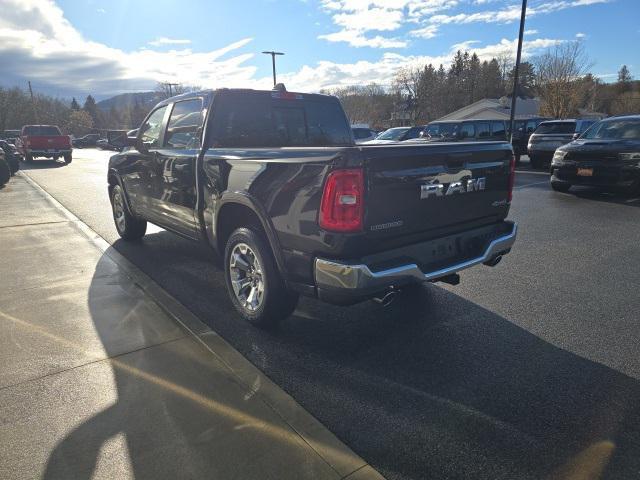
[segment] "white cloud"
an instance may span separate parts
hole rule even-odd
[[[438,28],[436,25],[427,25],[427,26],[417,29],[410,31],[409,33],[411,36],[425,39],[429,39],[437,36]]]
[[[426,16],[458,5],[459,0],[323,0],[321,4],[324,11],[332,15],[332,20],[335,25],[341,27],[339,31],[321,35],[318,38],[333,42],[344,42],[354,47],[389,48],[402,48],[407,46],[409,42],[393,37],[384,37],[378,33],[373,36],[367,36],[366,32],[392,32],[397,30],[407,23],[418,23]],[[411,36],[423,38],[430,38],[436,35],[436,27],[426,27],[413,30]]]
[[[407,46],[407,42],[393,38],[384,37],[379,35],[372,37],[367,37],[357,30],[342,30],[329,34],[319,35],[318,38],[326,40],[330,42],[345,42],[354,47],[388,48],[402,48]]]
[[[175,45],[186,45],[191,43],[191,40],[187,39],[176,39],[165,37],[157,37],[157,38],[149,42],[148,41],[148,45],[154,46]]]
[[[257,68],[246,64],[253,57],[253,53],[238,53],[239,49],[251,42],[252,38],[245,38],[218,49],[204,52],[194,52],[190,49],[173,49],[162,52],[147,48],[133,51],[125,51],[85,39],[64,16],[62,10],[51,0],[3,0],[3,13],[0,17],[0,63],[3,68],[2,82],[6,84],[23,84],[27,78],[44,91],[66,95],[70,92],[83,92],[104,94],[153,88],[158,81],[174,81],[188,84],[197,83],[206,86],[244,85],[253,82]]]
[[[579,32],[575,34],[575,37],[579,39],[583,39],[587,37],[587,35],[585,33]]]
[[[95,11],[97,11],[97,13],[101,13],[102,14],[106,13],[106,10],[103,8],[99,8]]]
[[[524,31],[524,35],[534,35],[540,32],[537,31],[539,30],[533,29],[529,29],[531,30],[526,30]]]
[[[512,4],[501,10],[492,10],[470,13],[460,13],[453,15],[448,15],[442,14],[433,16],[428,20],[433,24],[437,25],[448,24],[464,24],[481,22],[482,23],[509,23],[520,19],[521,13],[521,6],[517,4]],[[571,8],[597,4],[609,3],[614,0],[555,0],[557,1],[543,3],[527,9],[527,18],[538,15],[550,13]]]

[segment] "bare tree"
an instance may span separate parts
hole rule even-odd
[[[422,69],[415,67],[407,67],[399,69],[394,79],[392,90],[401,100],[402,108],[409,113],[410,119],[414,124],[422,115],[422,108],[424,104],[422,96],[424,92],[421,87],[422,79]]]
[[[566,118],[576,113],[581,101],[580,89],[575,88],[591,66],[589,59],[581,42],[577,41],[557,45],[533,60],[536,71],[536,85],[542,101],[541,106],[541,114],[555,118]]]
[[[155,90],[161,98],[165,99],[175,95],[183,94],[189,91],[188,87],[182,84],[178,83],[162,82],[158,82]]]

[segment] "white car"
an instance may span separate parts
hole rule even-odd
[[[413,127],[397,127],[391,128],[381,133],[373,140],[365,142],[367,144],[386,144],[399,142],[412,139],[419,137],[420,133],[424,130],[425,126],[417,126]]]

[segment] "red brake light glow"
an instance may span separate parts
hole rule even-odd
[[[363,226],[364,198],[364,177],[362,169],[349,169],[347,170],[335,170],[328,175],[324,188],[320,207],[319,222],[320,227],[328,231],[341,232],[354,232],[361,231]]]

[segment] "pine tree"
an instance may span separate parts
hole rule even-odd
[[[79,111],[80,110],[80,106],[74,96],[73,98],[70,107],[71,109],[75,111]]]
[[[97,105],[94,98],[90,95],[88,95],[85,101],[83,106],[83,110],[87,112],[91,116],[94,126],[102,126],[99,123],[100,118]]]

